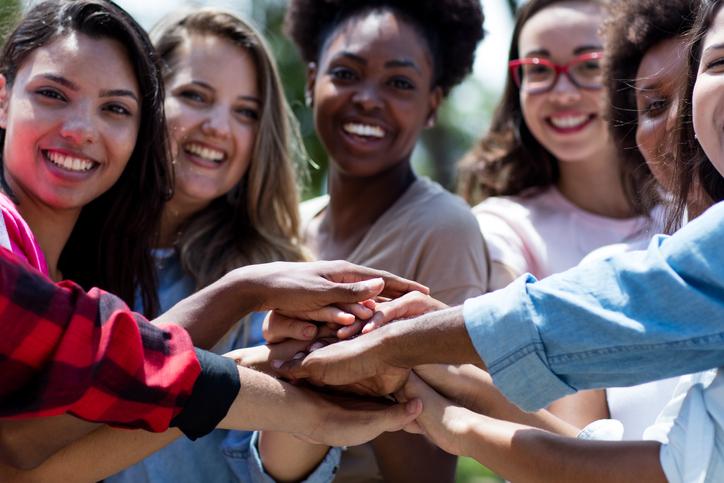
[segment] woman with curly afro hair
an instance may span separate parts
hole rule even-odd
[[[291,0],[286,20],[287,33],[297,46],[308,67],[307,102],[312,109],[316,131],[329,157],[328,195],[302,205],[303,237],[318,259],[344,259],[407,276],[429,286],[433,297],[447,304],[455,304],[487,290],[487,267],[484,241],[467,205],[437,184],[412,172],[411,156],[421,132],[434,124],[438,107],[447,93],[471,71],[476,48],[483,35],[483,15],[479,0],[376,0]],[[349,449],[344,455],[336,481],[454,481],[455,459],[430,444],[423,437],[401,433],[387,433],[367,446]],[[273,473],[275,467],[273,459],[265,457],[265,467]],[[340,336],[350,335],[356,328],[345,329]]]

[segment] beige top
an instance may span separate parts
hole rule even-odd
[[[373,225],[347,259],[351,262],[387,271],[423,283],[430,288],[432,296],[449,305],[461,304],[467,298],[479,295],[486,291],[488,270],[485,243],[477,223],[464,201],[448,192],[438,184],[425,178],[418,178],[405,192]],[[311,220],[321,215],[329,203],[329,197],[325,195],[303,203],[301,207],[304,237],[306,242],[316,237],[310,228]]]
[[[418,178],[405,192],[373,225],[347,259],[351,262],[387,271],[423,283],[430,288],[432,296],[449,305],[459,305],[466,299],[486,292],[488,271],[485,243],[477,223],[468,206],[462,199],[449,193],[438,184],[425,178]],[[383,482],[371,445],[352,447],[344,453],[335,483]],[[316,235],[312,227],[317,225],[311,221],[321,215],[329,204],[329,196],[322,196],[303,203],[301,207],[304,241],[312,240]]]

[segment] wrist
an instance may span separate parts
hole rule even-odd
[[[269,291],[264,276],[263,270],[266,264],[260,265],[251,265],[238,268],[231,271],[224,277],[230,277],[230,282],[233,287],[236,294],[243,294],[249,301],[250,307],[250,311],[261,311],[268,310],[269,303],[268,300]]]

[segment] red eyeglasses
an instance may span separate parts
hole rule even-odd
[[[592,52],[578,56],[566,64],[561,65],[544,58],[532,57],[513,60],[509,62],[509,68],[515,82],[518,87],[528,93],[534,94],[547,92],[555,86],[561,73],[565,74],[574,85],[580,88],[593,90],[603,88],[603,79],[601,63],[603,52]]]

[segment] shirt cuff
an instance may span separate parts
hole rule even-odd
[[[235,362],[231,359],[198,349],[195,349],[201,368],[201,372],[194,385],[193,390],[182,411],[171,422],[171,426],[177,426],[189,439],[194,440],[211,432],[227,414],[240,389],[239,373]]]
[[[332,447],[327,453],[324,458],[314,470],[301,483],[327,483],[332,482],[335,477],[338,470],[341,457],[341,448]],[[259,432],[255,432],[250,440],[247,465],[250,474],[251,482],[268,483],[273,483],[275,480],[265,471],[258,449]]]
[[[463,311],[466,327],[475,349],[486,364],[495,384],[507,398],[524,410],[531,411],[537,410],[566,395],[574,393],[575,389],[565,383],[552,372],[548,364],[544,345],[534,322],[535,315],[529,306],[530,302],[526,290],[526,284],[536,282],[534,277],[529,275],[520,277],[504,289],[465,301]]]

